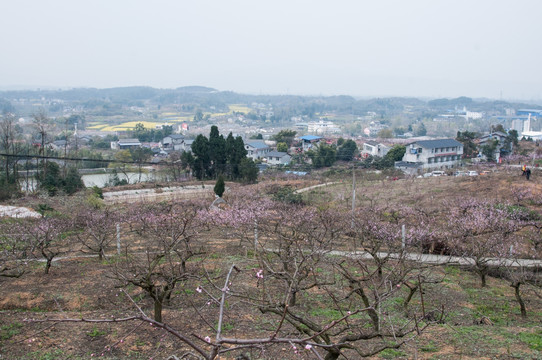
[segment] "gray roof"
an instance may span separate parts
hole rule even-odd
[[[184,139],[184,136],[180,134],[171,134],[167,136],[170,137],[172,139]]]
[[[424,163],[418,162],[410,162],[400,161],[396,161],[394,166],[396,167],[413,168],[421,167],[423,164]]]
[[[250,146],[257,149],[264,149],[269,147],[262,141],[250,141],[252,142],[247,142],[246,145]]]
[[[424,148],[433,149],[433,148],[450,147],[454,147],[461,146],[463,145],[459,142],[453,139],[438,139],[434,140],[426,140],[416,141],[408,145],[415,144],[416,144]]]
[[[271,151],[264,156],[267,157],[282,157],[286,155],[289,155],[285,152]]]
[[[375,141],[369,140],[365,141],[366,144],[373,146],[377,146],[379,143]]]
[[[498,132],[494,132],[483,136],[479,139],[487,138],[491,138],[497,136],[503,137],[507,137],[507,134],[506,134],[502,132],[496,131]]]
[[[137,139],[119,139],[118,143],[121,144],[141,144],[139,140]]]

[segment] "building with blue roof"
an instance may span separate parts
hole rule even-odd
[[[320,141],[324,138],[318,136],[310,135],[306,135],[299,138],[302,142],[302,148],[303,152],[309,150],[314,147],[319,145]]]

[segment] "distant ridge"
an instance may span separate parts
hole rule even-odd
[[[216,89],[211,88],[202,86],[182,86],[184,87],[179,87],[174,90],[176,90],[181,92],[196,93],[209,93],[218,92],[218,90]]]

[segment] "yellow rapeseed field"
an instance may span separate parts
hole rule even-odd
[[[246,114],[248,114],[251,110],[251,108],[241,104],[231,104],[233,105],[229,105],[230,112],[242,112]]]

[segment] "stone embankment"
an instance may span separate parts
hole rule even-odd
[[[34,218],[38,218],[42,216],[42,215],[35,211],[27,208],[23,207],[8,206],[0,205],[0,217],[25,218],[30,217]]]
[[[214,197],[213,185],[191,185],[187,186],[167,187],[158,188],[144,189],[127,190],[107,192],[103,193],[105,203],[129,203],[150,201],[173,200],[180,200],[195,199],[209,196],[210,197]]]

